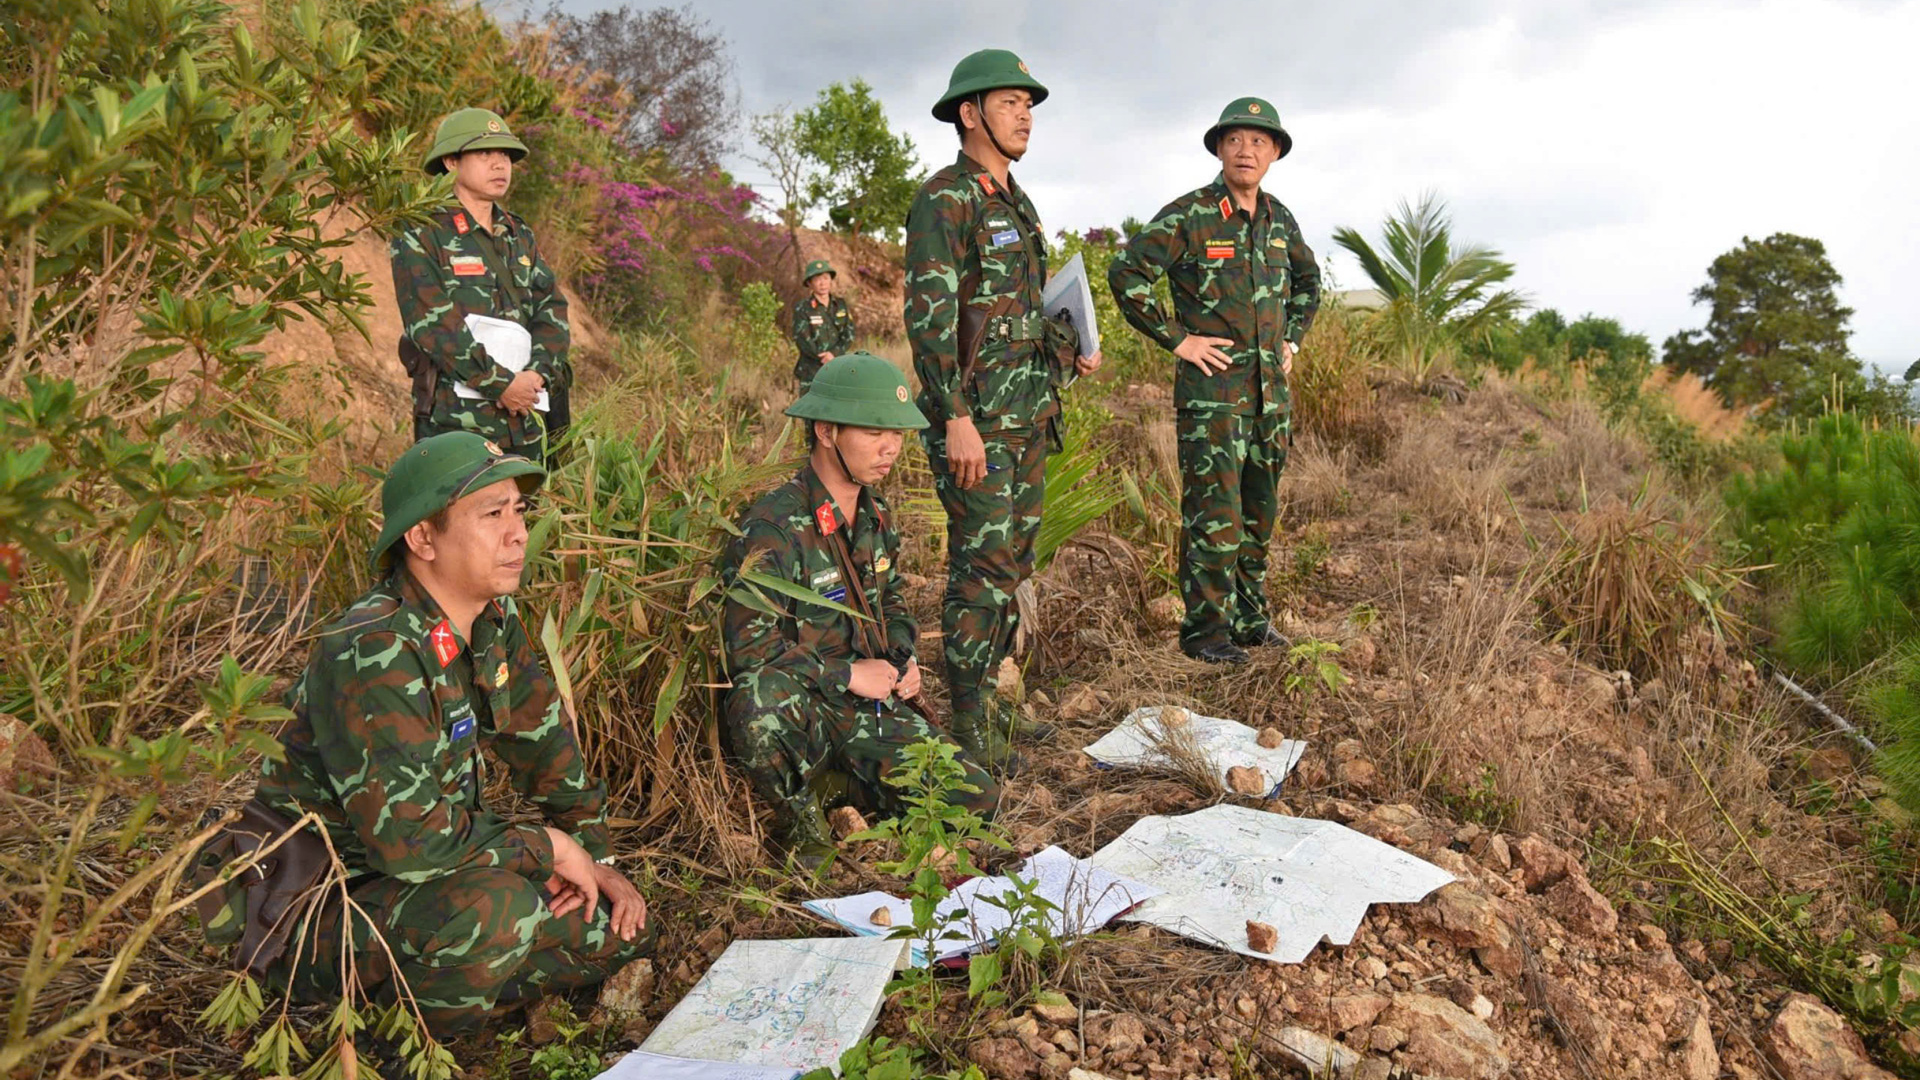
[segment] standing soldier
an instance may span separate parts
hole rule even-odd
[[[301,1001],[339,1000],[342,920],[346,918],[359,981],[389,1001],[398,995],[394,967],[436,1038],[479,1021],[496,1006],[599,983],[622,962],[650,953],[653,933],[639,890],[603,860],[610,854],[602,785],[590,779],[555,684],[541,663],[510,595],[519,585],[527,544],[525,505],[546,474],[538,464],[467,432],[430,436],[403,453],[383,484],[384,526],[371,555],[382,580],[318,636],[311,660],[288,696],[293,716],[280,735],[282,755],[264,760],[256,798],[291,821],[315,813],[351,879],[352,914],[335,902],[271,973]],[[504,764],[513,786],[543,812],[545,824],[516,823],[485,804],[485,753]]]
[[[1290,211],[1260,187],[1269,167],[1291,149],[1291,140],[1268,101],[1249,97],[1232,101],[1202,141],[1223,167],[1215,181],[1172,202],[1134,236],[1109,268],[1109,285],[1126,320],[1178,357],[1175,388],[1178,452],[1183,481],[1181,587],[1186,613],[1179,635],[1183,652],[1210,663],[1247,663],[1246,646],[1285,646],[1288,642],[1269,622],[1264,585],[1268,545],[1277,513],[1277,487],[1291,435],[1288,377],[1297,347],[1312,321],[1320,300],[1320,270]],[[1171,323],[1153,293],[1162,274],[1169,277],[1176,316]]]
[[[905,430],[926,427],[900,371],[884,359],[856,351],[829,361],[786,415],[809,421],[810,462],[791,481],[765,495],[746,512],[722,566],[728,589],[723,618],[727,666],[733,683],[724,707],[728,732],[759,796],[775,807],[780,844],[810,870],[833,851],[816,791],[827,770],[848,775],[865,810],[899,811],[898,793],[881,782],[907,745],[936,736],[916,704],[922,676],[914,654],[917,632],[894,561],[903,549],[886,504],[871,488],[889,473],[902,448]],[[961,753],[973,791],[959,794],[964,804],[990,819],[998,803],[999,786]],[[837,608],[760,589],[742,575],[750,570],[820,594]]]
[[[831,293],[837,272],[826,259],[815,259],[805,266],[804,277],[809,295],[795,302],[791,311],[791,336],[798,349],[799,355],[794,371],[801,394],[805,393],[823,364],[853,349],[855,342],[854,323],[847,303]]]
[[[566,395],[571,383],[567,305],[552,270],[540,257],[529,225],[499,204],[510,186],[514,164],[528,152],[495,113],[472,107],[451,113],[440,125],[422,167],[430,174],[451,173],[455,198],[425,221],[402,232],[389,247],[402,328],[399,355],[413,382],[415,439],[450,431],[470,431],[538,462],[548,450],[547,397]],[[532,337],[529,353],[517,372],[477,340],[467,320],[473,314],[512,323]]]
[[[948,577],[942,623],[954,738],[977,757],[995,767],[1018,764],[991,718],[991,676],[1011,647],[1017,622],[1014,592],[1033,572],[1035,539],[1041,519],[1046,455],[1058,446],[1059,391],[1073,370],[1086,375],[1099,368],[1100,355],[1078,356],[1077,339],[1040,311],[1048,248],[1039,216],[1008,170],[1028,149],[1033,109],[1049,92],[1009,50],[988,49],[972,53],[955,65],[946,94],[931,109],[935,118],[954,125],[962,146],[955,163],[933,174],[917,192],[907,220],[905,322],[922,389],[918,403],[932,424],[923,434],[939,498],[948,516]]]

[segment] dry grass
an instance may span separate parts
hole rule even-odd
[[[1330,449],[1323,441],[1312,435],[1304,435],[1297,439],[1289,455],[1280,485],[1285,515],[1290,519],[1321,520],[1344,512],[1351,500],[1352,468],[1353,451],[1349,448]]]
[[[1642,385],[1642,394],[1662,394],[1670,402],[1677,417],[1693,426],[1702,438],[1719,443],[1731,443],[1746,433],[1747,425],[1742,413],[1724,405],[1717,392],[1707,388],[1699,376],[1691,373],[1675,374],[1664,368],[1656,370]]]
[[[1375,470],[1379,483],[1404,495],[1415,511],[1440,531],[1459,531],[1475,537],[1491,537],[1504,531],[1514,520],[1509,493],[1518,476],[1506,450],[1464,453],[1444,427],[1434,424],[1418,424],[1404,429]]]

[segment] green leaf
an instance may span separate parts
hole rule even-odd
[[[680,698],[689,659],[688,655],[681,655],[674,663],[656,701],[653,720],[654,731],[656,735],[665,729]]]
[[[755,570],[743,569],[738,572],[741,580],[794,599],[818,605],[860,619],[866,619],[859,612],[847,606],[828,599],[817,592],[784,579]]]
[[[1002,976],[1002,966],[999,954],[995,952],[985,952],[974,955],[969,962],[969,982],[968,997],[972,999],[979,998],[983,993],[997,985]]]

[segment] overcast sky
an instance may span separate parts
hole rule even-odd
[[[1655,341],[1706,319],[1688,298],[1716,254],[1783,230],[1824,240],[1852,308],[1855,352],[1900,372],[1920,351],[1920,0],[1350,0],[1342,4],[1013,0],[968,4],[866,0],[707,0],[695,7],[729,38],[746,113],[788,104],[803,108],[827,82],[864,77],[931,167],[951,161],[956,139],[928,114],[959,57],[978,47],[1013,48],[1053,95],[1037,109],[1030,153],[1016,168],[1050,232],[1143,218],[1216,172],[1199,139],[1228,99],[1250,93],[1273,100],[1296,145],[1265,185],[1290,207],[1344,289],[1365,286],[1358,269],[1329,239],[1335,226],[1355,226],[1371,237],[1395,203],[1434,189],[1452,206],[1458,237],[1495,246],[1518,266],[1517,283],[1540,306],[1612,316]],[[729,162],[739,176],[774,194],[743,153]],[[569,0],[575,11],[603,5]]]

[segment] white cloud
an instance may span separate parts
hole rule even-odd
[[[1713,258],[1741,240],[1787,230],[1824,240],[1854,308],[1855,349],[1865,358],[1902,369],[1920,353],[1920,306],[1909,299],[1919,281],[1920,68],[1910,57],[1920,37],[1920,0],[1460,0],[1351,0],[1347,4],[1008,0],[992,5],[851,0],[826,7],[775,0],[731,0],[701,8],[733,41],[748,111],[807,101],[827,82],[865,76],[934,166],[952,159],[954,136],[926,113],[960,55],[988,44],[1016,49],[1054,93],[1037,111],[1033,151],[1017,170],[1052,230],[1141,218],[1214,174],[1198,138],[1228,99],[1251,92],[1273,99],[1297,143],[1268,180],[1325,253],[1335,225],[1370,233],[1397,202],[1433,188],[1451,204],[1460,236],[1501,249],[1519,266],[1518,283],[1543,305],[1616,317],[1656,340],[1705,320],[1687,299]],[[1351,261],[1334,261],[1343,285],[1359,284]]]

